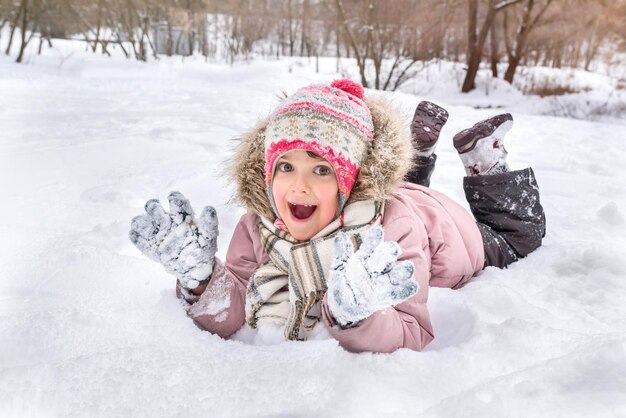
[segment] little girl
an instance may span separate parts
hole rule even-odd
[[[457,134],[453,140],[467,171],[463,186],[475,220],[463,207],[427,186],[436,160],[434,152],[439,132],[449,116],[445,110],[427,101],[418,105],[409,137],[397,112],[383,98],[365,97],[362,86],[349,80],[338,80],[328,85],[313,85],[302,88],[282,102],[275,111],[242,138],[231,167],[237,187],[236,198],[248,211],[237,224],[224,262],[215,256],[218,231],[216,211],[208,206],[196,220],[189,201],[177,191],[169,195],[169,214],[156,199],[146,202],[146,214],[133,219],[129,238],[143,253],[157,261],[178,278],[177,295],[185,301],[187,312],[199,327],[227,339],[247,322],[252,329],[269,325],[281,327],[287,340],[304,340],[324,327],[345,349],[355,352],[392,352],[402,347],[421,351],[434,337],[427,307],[429,286],[458,288],[487,266],[505,267],[540,246],[545,232],[545,219],[532,169],[509,171],[502,139],[513,123],[509,113],[483,121]]]

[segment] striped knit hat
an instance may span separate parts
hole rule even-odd
[[[313,85],[301,88],[292,95],[286,98],[271,116],[265,132],[265,175],[269,198],[275,213],[278,217],[272,193],[272,180],[278,158],[291,150],[303,150],[310,151],[327,160],[334,167],[339,187],[339,212],[343,209],[359,174],[360,167],[367,154],[373,135],[373,123],[369,109],[364,101],[364,91],[361,85],[350,80],[343,79],[334,81],[329,85]]]

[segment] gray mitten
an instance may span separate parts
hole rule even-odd
[[[138,216],[132,219],[129,237],[132,243],[146,256],[162,264],[168,272],[176,276],[184,288],[191,289],[207,283],[212,273],[215,254],[217,250],[218,222],[215,209],[209,206],[205,207],[199,219],[195,220],[193,210],[189,201],[180,192],[174,191],[168,196],[170,212],[166,212],[157,199],[150,199],[145,206],[146,215]]]
[[[355,254],[351,241],[348,236],[342,232],[335,237],[334,244],[333,259],[327,285],[327,296],[328,308],[338,324],[345,328],[353,325],[371,315],[375,312],[400,303],[415,294],[419,287],[417,282],[413,279],[414,267],[412,262],[408,260],[397,262],[401,249],[398,243],[393,241],[383,241],[383,227],[374,227],[367,232],[360,248]]]

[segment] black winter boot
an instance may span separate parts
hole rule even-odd
[[[417,105],[411,125],[411,134],[418,156],[428,157],[433,154],[438,139],[442,128],[447,121],[449,115],[447,111],[441,107],[431,102],[423,101]]]
[[[463,163],[468,176],[497,174],[510,171],[506,161],[507,152],[504,146],[504,137],[511,128],[513,124],[513,119],[510,113],[495,116],[477,123],[473,126],[458,133],[454,136],[453,141],[455,147]]]
[[[430,180],[437,158],[434,152],[441,130],[447,121],[449,115],[447,111],[441,107],[431,102],[423,101],[417,105],[411,125],[411,134],[416,153],[415,166],[407,175],[406,180],[413,183],[427,187],[430,185]]]

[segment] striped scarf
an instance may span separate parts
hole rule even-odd
[[[360,246],[364,232],[372,226],[381,224],[384,206],[381,202],[371,200],[352,203],[345,207],[341,217],[331,223],[308,241],[298,241],[287,232],[276,228],[269,219],[261,217],[259,228],[264,249],[270,259],[268,263],[258,268],[249,281],[246,294],[246,321],[252,328],[256,328],[259,321],[269,320],[285,326],[285,337],[290,340],[303,340],[307,331],[312,330],[321,318],[320,302],[326,291],[326,281],[332,259],[333,243],[336,233],[342,230],[350,236],[356,249]]]

